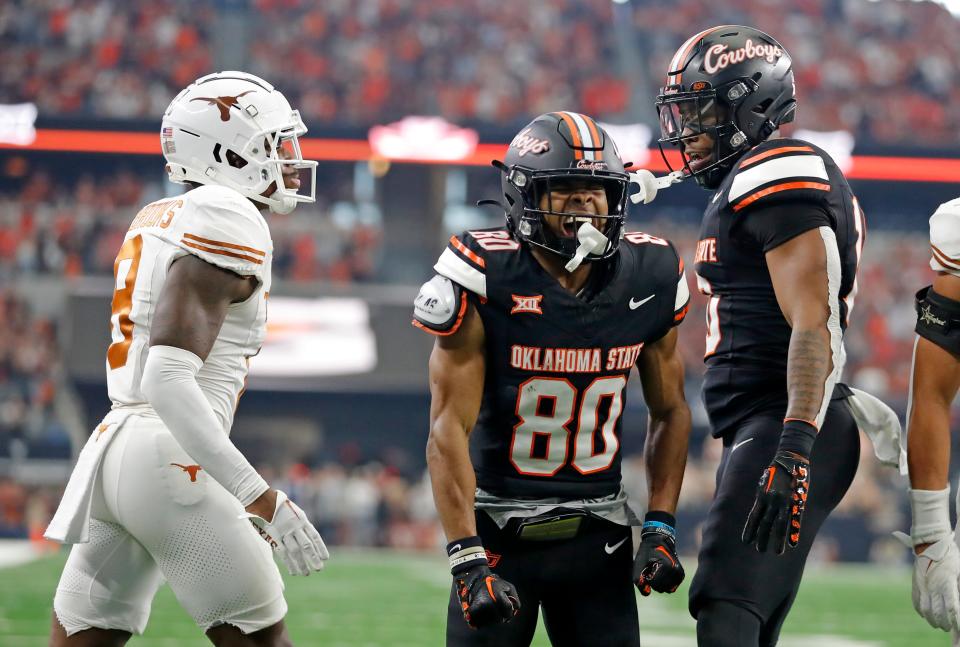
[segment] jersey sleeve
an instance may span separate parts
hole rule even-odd
[[[443,252],[434,266],[434,270],[441,276],[445,277],[470,292],[484,299],[487,297],[486,264],[484,257],[484,250],[473,236],[468,232],[458,236],[452,236]]]
[[[812,147],[796,142],[765,149],[747,156],[739,164],[728,194],[728,202],[736,217],[735,228],[748,237],[758,242],[766,252],[811,229],[833,224],[828,201],[831,186],[825,158]]]
[[[960,197],[941,205],[929,220],[931,253],[930,266],[935,271],[948,273],[960,277]]]
[[[178,226],[168,233],[168,239],[186,254],[191,254],[209,263],[243,276],[261,277],[266,266],[267,255],[272,251],[272,243],[267,225],[258,211],[248,200],[238,193],[221,187],[208,186],[195,189],[187,194],[184,207],[178,219]]]
[[[679,272],[679,277],[677,282],[675,299],[673,325],[676,326],[683,322],[689,310],[690,298],[690,294],[682,258],[678,256]]]

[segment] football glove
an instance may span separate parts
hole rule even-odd
[[[302,509],[290,500],[284,492],[277,490],[277,499],[276,506],[272,519],[268,521],[257,515],[245,512],[239,518],[248,518],[260,535],[280,556],[291,575],[309,575],[311,571],[318,571],[324,569],[324,563],[329,557],[329,553],[320,535],[311,523]]]
[[[685,577],[685,573],[675,549],[676,540],[675,523],[673,516],[667,513],[654,511],[647,513],[643,526],[640,547],[635,557],[633,569],[633,580],[643,596],[649,596],[652,590],[661,593],[673,593],[679,586]]]
[[[493,573],[490,569],[479,537],[472,536],[448,544],[448,551],[455,588],[465,620],[470,627],[474,629],[500,622],[508,622],[519,613],[520,605],[519,597],[513,585]]]
[[[764,552],[771,543],[777,554],[782,554],[786,547],[795,548],[799,542],[801,523],[808,495],[810,478],[809,460],[802,455],[780,450],[764,472],[759,483],[755,501],[742,532],[742,542],[756,545],[757,551]]]
[[[947,631],[960,631],[960,588],[957,583],[960,578],[960,552],[952,534],[930,545],[921,553],[915,556],[913,575],[912,597],[914,608],[931,626]]]

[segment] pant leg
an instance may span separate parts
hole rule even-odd
[[[246,634],[274,625],[285,616],[287,608],[283,595],[283,585],[269,546],[261,539],[248,520],[239,518],[243,511],[241,504],[192,460],[157,418],[126,425],[113,443],[102,464],[105,501],[111,513],[153,558],[180,603],[203,631],[221,624],[232,624]]]
[[[536,630],[540,601],[539,586],[536,577],[536,564],[530,562],[530,551],[517,539],[512,531],[500,529],[485,512],[477,511],[476,516],[478,533],[488,554],[492,571],[509,582],[516,588],[521,604],[520,612],[507,623],[493,625],[472,630],[464,619],[455,586],[451,584],[446,633],[446,646],[451,647],[529,647]]]
[[[104,498],[103,478],[105,470],[101,467],[94,484],[88,542],[73,545],[57,587],[53,605],[56,616],[68,636],[90,628],[123,630],[135,635],[143,634],[148,621],[153,599],[163,580],[160,570],[149,553],[118,521],[109,510]],[[122,457],[124,448],[118,440],[110,450]]]
[[[690,593],[690,611],[694,617],[713,626],[723,626],[723,619],[700,617],[702,612],[711,613],[721,606],[709,604],[713,601],[727,601],[748,610],[761,620],[760,645],[774,645],[798,589],[806,559],[816,534],[826,517],[840,501],[853,479],[859,458],[859,433],[844,401],[834,401],[830,406],[811,455],[811,482],[799,546],[780,555],[770,552],[761,553],[741,542],[742,529],[754,501],[757,484],[763,471],[775,454],[782,426],[782,417],[771,414],[754,416],[745,421],[732,437],[726,439],[718,477],[717,491],[705,525],[697,572],[692,581]]]
[[[583,523],[583,529],[574,539],[545,543],[541,562],[545,579],[542,606],[548,634],[554,647],[640,647],[636,591],[632,578],[632,571],[634,551],[630,528],[588,516]]]

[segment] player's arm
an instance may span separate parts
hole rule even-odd
[[[644,451],[649,493],[648,510],[675,513],[684,474],[691,426],[691,417],[684,393],[684,370],[682,360],[677,348],[678,328],[672,328],[664,337],[644,347],[637,364],[649,415],[648,431]]]
[[[307,575],[312,570],[319,570],[329,555],[319,535],[306,518],[305,514],[281,492],[271,489],[237,448],[233,445],[199,386],[196,376],[213,347],[231,304],[249,298],[257,287],[257,281],[215,266],[195,256],[185,255],[173,262],[157,304],[151,329],[150,347],[140,387],[150,403],[180,445],[210,476],[238,498],[250,514],[262,522],[257,526],[266,539],[279,550],[291,573]]]
[[[429,379],[431,395],[430,429],[426,453],[435,502],[443,529],[449,541],[476,535],[476,528],[474,508],[476,480],[469,453],[468,437],[478,417],[483,392],[485,369],[484,331],[482,322],[475,308],[470,305],[458,330],[452,334],[437,337],[429,362]]]
[[[822,226],[807,230],[766,252],[766,261],[779,306],[791,329],[787,366],[788,407],[778,450],[773,461],[762,476],[756,502],[748,518],[743,535],[744,542],[755,543],[759,551],[766,550],[769,540],[778,553],[798,544],[802,517],[809,488],[809,460],[818,429],[826,412],[838,374],[834,358],[842,342],[836,302],[840,275],[840,258],[834,234],[830,227]]]
[[[947,348],[922,335],[918,337],[912,379],[912,404],[908,422],[908,462],[911,488],[921,490],[941,490],[947,487],[951,444],[950,439],[950,408],[960,386],[960,338],[956,340],[954,349]],[[946,300],[954,303],[945,305],[956,309],[954,317],[960,314],[960,277],[940,272],[932,284],[933,296],[928,292],[925,300],[933,298],[942,303]],[[928,321],[924,322],[921,310],[919,326],[936,326],[936,321],[945,319],[944,313],[931,310]]]
[[[644,347],[637,364],[649,415],[648,429],[644,452],[649,494],[647,513],[644,520],[641,542],[634,564],[634,580],[643,595],[648,595],[652,589],[661,592],[674,592],[683,579],[684,572],[676,552],[676,522],[674,517],[684,474],[692,419],[684,395],[684,372],[682,360],[677,349],[678,329],[673,327],[664,337]]]
[[[447,551],[455,586],[466,622],[473,627],[508,621],[519,611],[519,599],[513,586],[490,571],[481,539],[477,534],[474,510],[476,479],[469,453],[468,439],[478,417],[482,398],[485,372],[485,335],[481,319],[473,305],[468,305],[462,321],[456,328],[438,336],[429,361],[429,377],[431,394],[430,429],[426,452],[435,504],[448,542]]]

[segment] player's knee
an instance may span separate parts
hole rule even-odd
[[[759,638],[761,623],[758,616],[744,607],[731,602],[714,600],[709,602],[702,607],[697,615],[697,638],[699,647],[754,647],[759,645]]]
[[[265,628],[245,634],[236,626],[229,624],[222,624],[208,630],[206,634],[212,643],[217,647],[293,647],[283,620]]]

